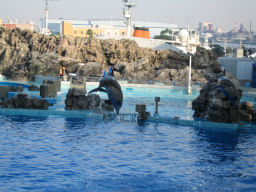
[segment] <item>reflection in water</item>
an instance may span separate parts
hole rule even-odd
[[[91,117],[89,118],[65,118],[64,121],[65,133],[64,142],[69,143],[76,144],[80,142],[83,142],[83,140],[92,140],[96,136],[101,134],[104,133],[105,129],[105,123],[102,119]]]
[[[206,140],[214,146],[219,146],[223,151],[227,151],[234,150],[236,146],[238,143],[239,135],[238,133],[234,131],[226,132],[210,130],[201,130],[198,132],[198,136],[204,137]]]
[[[188,99],[187,102],[186,107],[187,109],[191,109],[192,107],[192,101]]]
[[[234,179],[241,176],[243,174],[239,168],[241,166],[237,163],[241,157],[241,149],[237,146],[241,143],[240,136],[237,132],[232,131],[228,132],[209,130],[194,129],[196,134],[195,138],[199,145],[195,145],[198,151],[197,159],[196,161],[199,166],[198,169],[205,177],[228,178],[232,178]]]
[[[72,118],[68,117],[66,118],[65,119],[65,127],[68,129],[72,130],[77,129],[81,129],[85,127],[86,127],[86,125],[90,123],[88,120],[89,119],[81,118]]]

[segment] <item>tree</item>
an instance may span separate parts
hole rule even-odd
[[[209,46],[213,49],[212,50],[217,57],[221,57],[225,55],[224,48],[222,46],[215,44]]]
[[[161,35],[172,34],[172,30],[166,29],[164,31],[163,29],[160,33]]]
[[[232,54],[233,53],[233,49],[231,47],[227,47],[226,52],[226,54]]]
[[[162,35],[156,35],[152,38],[157,39],[169,40],[173,40],[172,36]]]
[[[93,33],[92,29],[88,29],[86,33],[86,35],[88,35],[90,39],[93,38]]]
[[[174,34],[175,35],[177,36],[179,33],[178,31],[175,31]]]
[[[156,39],[171,40],[173,40],[174,39],[172,35],[173,31],[172,33],[172,30],[166,29],[164,31],[163,29],[160,33],[160,35],[156,35],[152,38]]]

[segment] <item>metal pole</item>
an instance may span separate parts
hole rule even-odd
[[[156,103],[154,116],[157,117],[159,117],[158,106],[158,102],[160,102],[160,97],[155,97],[155,103]]]
[[[48,30],[48,0],[46,0],[46,4],[45,7],[46,5],[45,10],[45,30],[47,34]]]
[[[189,72],[188,76],[189,74],[188,79],[188,95],[191,95],[192,94],[191,79],[191,69],[192,57],[190,54],[189,61]]]
[[[130,37],[131,31],[131,18],[130,16],[127,20],[128,25],[127,26],[127,36]],[[128,6],[128,12],[131,14],[130,8]]]

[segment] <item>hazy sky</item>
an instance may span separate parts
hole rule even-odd
[[[240,23],[244,23],[246,28],[249,29],[249,22],[251,21],[253,25],[253,30],[256,31],[256,0],[133,0],[137,3],[137,7],[134,10],[134,16],[136,20],[145,21],[154,21],[171,23],[171,17],[175,18],[177,24],[181,27],[187,26],[188,15],[190,18],[192,27],[197,27],[199,21],[211,22],[216,26],[221,28],[224,30],[229,30],[233,27],[235,22]],[[122,7],[123,5],[122,0],[49,0],[49,18],[57,18],[61,17],[67,19],[74,19],[72,18],[81,19],[122,19]],[[20,21],[26,21],[31,20],[36,21],[44,16],[44,4],[45,0],[0,0],[0,18],[5,18],[17,19]]]

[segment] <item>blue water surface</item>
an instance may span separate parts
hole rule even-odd
[[[149,191],[256,191],[256,130],[218,129],[208,129],[194,125],[188,126],[183,126],[152,122],[148,122],[140,126],[133,122],[120,122],[117,116],[114,120],[104,120],[98,116],[70,117],[63,115],[46,115],[37,111],[34,115],[17,115],[14,110],[13,115],[0,114],[0,191],[94,191],[98,192],[111,191],[130,191],[134,192]],[[147,104],[147,110],[154,115],[155,102],[153,97],[160,96],[159,111],[160,115],[166,117],[178,116],[184,119],[192,119],[193,112],[191,109],[192,101],[199,93],[194,90],[192,95],[188,96],[185,89],[180,88],[170,89],[161,89],[122,87],[124,94],[124,102],[120,113],[135,112],[135,105],[142,103]],[[50,107],[50,111],[63,111],[65,98],[68,88],[64,86],[58,94],[56,105]],[[99,93],[102,98],[106,97],[105,93]],[[88,91],[96,86],[87,86]],[[29,94],[38,95],[38,91]]]
[[[140,126],[131,122],[105,121],[95,118],[66,118],[54,116],[42,117],[16,116],[0,116],[1,120],[0,131],[0,191],[256,191],[256,136],[254,132],[230,132],[210,131],[189,127],[183,127],[165,124],[150,123]]]

